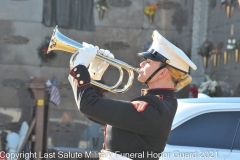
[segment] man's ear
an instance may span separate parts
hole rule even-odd
[[[160,74],[159,77],[160,79],[165,77],[165,75],[166,77],[168,73],[168,69],[166,68],[164,68],[160,70]]]

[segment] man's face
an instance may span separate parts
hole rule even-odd
[[[157,61],[149,60],[151,59],[146,59],[146,60],[140,63],[141,70],[138,77],[138,81],[142,82],[143,84],[152,74],[152,73],[156,71],[160,66],[161,62]],[[157,76],[154,76],[151,80],[152,83],[154,81],[157,80]]]

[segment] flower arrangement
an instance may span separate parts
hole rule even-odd
[[[41,45],[37,50],[38,50],[38,55],[40,59],[44,62],[48,62],[47,61],[55,58],[56,56],[55,52],[51,51],[48,55],[47,53],[48,47],[51,37],[47,36],[46,35],[45,39]]]
[[[102,21],[104,16],[105,11],[110,8],[110,0],[98,0],[96,3],[96,7],[99,13],[99,20]]]
[[[230,18],[233,12],[234,8],[234,4],[232,4],[236,2],[232,0],[221,0],[221,7],[224,8],[225,8],[225,10],[227,18]]]
[[[211,53],[211,52],[213,49],[213,43],[209,41],[205,41],[201,46],[197,48],[198,54],[204,57],[204,56],[209,57]]]
[[[227,51],[228,53],[233,54],[235,50],[236,49],[240,49],[240,40],[232,39],[228,39]]]
[[[203,93],[208,95],[210,96],[214,96],[216,92],[216,88],[218,85],[217,81],[210,80],[206,80],[208,81],[202,83],[198,89],[199,94],[200,93]]]
[[[158,8],[156,5],[148,5],[150,6],[146,6],[144,9],[144,13],[149,16],[150,16],[154,15]]]
[[[203,93],[209,95],[211,97],[224,97],[233,96],[234,94],[234,92],[230,85],[226,82],[225,81],[221,81],[217,82],[218,81],[212,80],[208,77],[210,76],[205,75],[206,81],[201,83],[198,89],[199,94],[200,93]]]
[[[240,45],[240,40],[232,39],[228,39],[227,52],[224,53],[227,54],[227,53],[230,54],[235,54],[235,61],[238,62],[239,53]]]
[[[110,8],[110,0],[98,0],[96,3],[96,7],[98,11],[102,10],[106,10]]]
[[[213,49],[213,43],[209,41],[206,41],[198,48],[197,49],[198,54],[202,56],[203,58],[203,63],[204,67],[207,67],[207,60],[209,56],[210,56]]]
[[[214,67],[215,66],[217,65],[217,54],[219,53],[219,49],[218,46],[215,45],[210,53],[211,60],[213,60]]]
[[[157,10],[159,8],[155,5],[148,5],[150,6],[146,6],[144,9],[144,13],[148,16],[149,20],[149,23],[152,24],[153,22],[153,16]]]

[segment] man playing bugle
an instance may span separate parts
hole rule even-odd
[[[130,101],[126,101],[102,98],[97,95],[90,83],[90,79],[96,80],[100,80],[103,74],[107,68],[108,64],[98,59],[94,59],[97,53],[103,54],[105,56],[113,58],[113,54],[106,50],[99,49],[90,44],[84,43],[83,48],[79,48],[77,52],[73,54],[70,60],[70,68],[71,72],[69,76],[69,80],[72,87],[77,106],[81,112],[91,119],[102,124],[105,124],[104,141],[103,149],[100,155],[100,159],[104,160],[129,159],[159,159],[168,139],[169,134],[171,130],[171,126],[177,109],[177,101],[173,94],[174,91],[178,91],[190,83],[192,79],[188,73],[190,67],[196,71],[197,66],[186,56],[184,52],[175,46],[156,31],[153,31],[153,42],[149,50],[138,55],[145,59],[140,64],[141,69],[137,80],[145,84],[149,87],[142,90],[140,95]],[[89,69],[86,68],[90,65]]]

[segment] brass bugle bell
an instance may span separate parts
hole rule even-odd
[[[93,80],[91,80],[91,84],[106,90],[113,93],[123,93],[127,91],[132,85],[134,78],[134,71],[138,73],[140,72],[138,68],[134,68],[134,67],[124,62],[117,59],[104,56],[100,54],[97,54],[96,57],[106,62],[115,67],[119,69],[120,75],[118,81],[115,85],[111,86],[108,86],[106,85]],[[73,53],[75,53],[78,49],[83,47],[82,44],[79,43],[65,36],[59,32],[58,27],[57,25],[54,30],[49,44],[47,53],[48,53],[53,50],[59,50],[68,52]],[[124,77],[122,68],[123,68],[128,72],[129,76],[128,82],[127,83],[123,88],[119,89],[116,87],[119,87],[121,85],[123,78]]]

